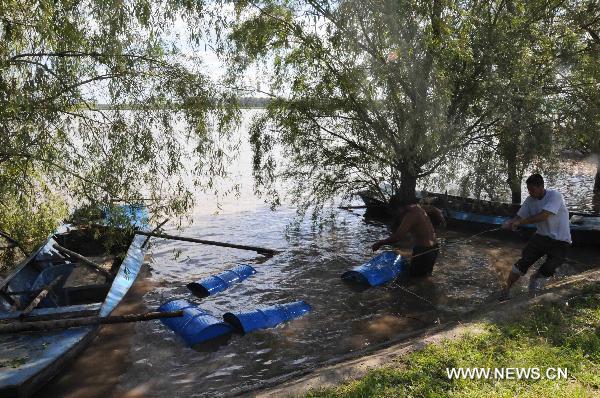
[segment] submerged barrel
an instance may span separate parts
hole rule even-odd
[[[242,264],[216,275],[208,277],[196,282],[189,283],[187,286],[190,291],[197,297],[202,298],[215,294],[226,289],[234,283],[240,282],[257,273],[257,271],[251,266],[246,264]]]
[[[385,251],[373,258],[368,262],[342,274],[342,279],[348,281],[370,286],[378,286],[392,280],[398,276],[403,274],[408,273],[408,265],[403,257],[393,251]]]
[[[224,314],[223,319],[237,331],[243,333],[248,333],[255,330],[260,329],[272,328],[282,323],[301,317],[312,310],[310,305],[303,301],[276,305],[261,309],[257,309],[249,312],[237,313],[228,313]]]
[[[161,319],[162,323],[171,329],[182,338],[190,346],[200,343],[231,333],[233,328],[214,316],[204,311],[185,300],[180,299],[167,302],[160,306],[158,310],[164,312],[183,310],[184,315],[182,317],[166,318]]]

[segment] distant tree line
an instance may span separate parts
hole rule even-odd
[[[258,108],[256,109],[266,108],[270,102],[269,98],[261,97],[241,97],[239,98],[230,98],[227,103],[222,103],[220,99],[218,100],[208,101],[214,106],[222,106],[225,104],[228,106],[233,106],[234,104],[240,108],[247,109]],[[140,104],[121,104],[119,105],[115,104],[93,103],[89,106],[97,110],[130,110],[147,109],[147,106]],[[152,105],[156,109],[162,109],[179,110],[186,104],[182,103],[178,104],[179,103],[161,104],[157,103]]]

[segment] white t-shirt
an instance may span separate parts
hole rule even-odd
[[[538,199],[528,196],[522,205],[517,214],[520,218],[525,218],[536,215],[545,210],[553,214],[545,221],[537,223],[537,229],[536,233],[553,239],[571,243],[571,238],[569,222],[569,213],[566,207],[562,194],[555,190],[547,189],[542,199]]]

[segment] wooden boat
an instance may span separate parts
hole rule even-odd
[[[120,302],[135,280],[143,262],[146,236],[121,233],[122,240],[115,244],[110,253],[106,253],[105,244],[110,229],[104,228],[74,228],[68,225],[64,225],[28,258],[19,265],[15,271],[0,283],[0,322],[31,321],[94,315],[104,317],[108,316]],[[0,397],[29,397],[54,376],[91,342],[100,326],[88,326],[60,330],[0,335]],[[77,259],[56,250],[56,244],[82,255],[109,270],[112,268],[112,278],[83,266]],[[35,309],[23,318],[23,311],[43,287],[56,280],[60,281]],[[146,229],[147,221],[145,208],[124,206],[128,212],[134,228]]]
[[[444,213],[448,226],[466,228],[478,231],[488,230],[500,227],[503,223],[514,216],[520,207],[520,205],[467,198],[457,196],[420,191],[417,195],[421,202],[433,205],[441,209]],[[600,247],[600,215],[590,213],[570,212],[570,227],[573,244],[581,246],[595,246]],[[363,201],[367,208],[365,216],[378,218],[390,221],[394,216],[394,211],[388,204],[365,191],[356,193]],[[535,226],[523,226],[520,235],[527,237],[535,232]]]

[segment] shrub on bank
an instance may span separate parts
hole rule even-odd
[[[430,345],[423,350],[409,354],[393,366],[373,370],[361,379],[348,382],[334,388],[312,391],[306,396],[311,397],[483,397],[579,397],[600,396],[600,285],[585,290],[562,305],[538,305],[518,319],[508,324],[485,323],[483,333],[464,336],[458,339]],[[491,369],[490,376],[448,378],[448,369]],[[538,369],[539,377],[535,371],[529,373],[529,378],[523,372],[520,379],[515,376],[501,378],[501,372],[509,368]],[[557,376],[556,371],[547,368],[567,369],[568,378],[550,379],[546,376]],[[494,377],[494,369],[498,369],[498,377]]]

